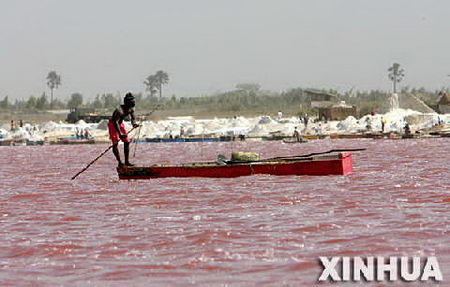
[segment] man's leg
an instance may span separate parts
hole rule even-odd
[[[125,161],[125,165],[129,166],[133,166],[134,165],[129,162],[129,149],[130,143],[128,142],[124,142],[124,149]]]
[[[113,150],[113,152],[118,162],[119,166],[122,165],[118,148],[118,143],[114,143],[112,148]]]

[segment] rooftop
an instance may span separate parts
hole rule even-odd
[[[450,94],[443,94],[438,101],[438,104],[441,105],[449,105],[450,103]]]

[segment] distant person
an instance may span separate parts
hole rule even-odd
[[[322,123],[319,123],[318,126],[317,130],[318,134],[322,134],[322,130],[323,128]]]
[[[15,125],[14,120],[11,120],[10,125],[10,130],[13,131],[15,130]]]
[[[385,120],[382,116],[381,119],[381,129],[382,133],[384,133],[386,122],[387,124],[386,118]]]
[[[90,136],[90,135],[89,131],[86,127],[84,135],[87,140]]]
[[[180,127],[180,132],[179,137],[182,138],[184,137],[184,128],[182,127]]]
[[[304,125],[305,127],[305,131],[307,128],[307,124],[308,126],[309,119],[307,114],[306,113],[304,117],[303,118]]]
[[[366,120],[366,129],[368,132],[372,130],[371,122],[370,121],[369,117],[367,117]]]
[[[404,131],[406,135],[410,135],[411,133],[410,127],[407,121],[405,121]]]
[[[124,165],[121,160],[118,148],[119,139],[124,142],[124,148],[125,166],[134,166],[129,161],[129,146],[131,141],[127,134],[124,123],[123,122],[125,118],[129,116],[134,129],[140,125],[135,123],[134,109],[135,105],[135,98],[129,91],[124,98],[124,104],[115,109],[113,113],[111,118],[108,123],[109,134],[113,145],[113,152],[118,162],[119,167]]]
[[[371,112],[371,116],[375,116],[376,114],[376,110],[373,108],[372,107],[370,114]]]
[[[297,127],[294,128],[293,138],[298,142],[300,142],[300,134],[298,130],[297,131]]]
[[[281,110],[279,110],[278,113],[278,120],[281,120],[283,116],[283,114]]]
[[[19,123],[20,128],[24,127],[23,126],[23,122],[20,118]]]

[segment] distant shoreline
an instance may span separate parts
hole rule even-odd
[[[270,111],[255,111],[251,110],[243,111],[222,111],[218,112],[216,111],[198,110],[192,109],[194,110],[160,110],[156,111],[150,116],[145,119],[147,120],[156,121],[168,119],[168,117],[187,116],[191,116],[197,119],[229,118],[236,116],[255,117],[266,115],[273,116],[277,115],[278,110]],[[0,123],[9,124],[11,120],[17,121],[21,120],[25,123],[41,123],[51,121],[57,122],[66,120],[68,109],[65,113],[64,110],[56,110],[59,112],[47,111],[34,112],[20,111],[4,112],[0,113]],[[284,118],[285,117],[297,116],[301,109],[291,108],[288,110],[282,110]],[[150,112],[148,109],[142,110],[138,106],[135,113],[138,115]]]

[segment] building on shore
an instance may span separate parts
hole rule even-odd
[[[339,120],[337,121],[344,120],[350,116],[357,117],[358,113],[358,110],[356,106],[351,106],[346,104],[345,101],[342,101],[338,104],[334,104],[330,106],[319,108],[318,109],[319,120],[329,121],[330,120]]]
[[[351,106],[346,104],[345,101],[340,101],[338,96],[326,92],[311,90],[306,90],[306,92],[308,99],[309,108],[317,110],[318,116],[320,121],[337,120],[343,120],[350,116],[358,117],[358,110],[356,106]]]
[[[311,109],[318,108],[329,107],[335,104],[339,104],[339,98],[335,95],[325,92],[313,90],[306,90],[305,92],[307,96],[307,101],[309,108],[313,108]]]
[[[443,114],[450,113],[450,94],[444,93],[443,93],[439,99],[438,102],[438,108],[439,112]]]

